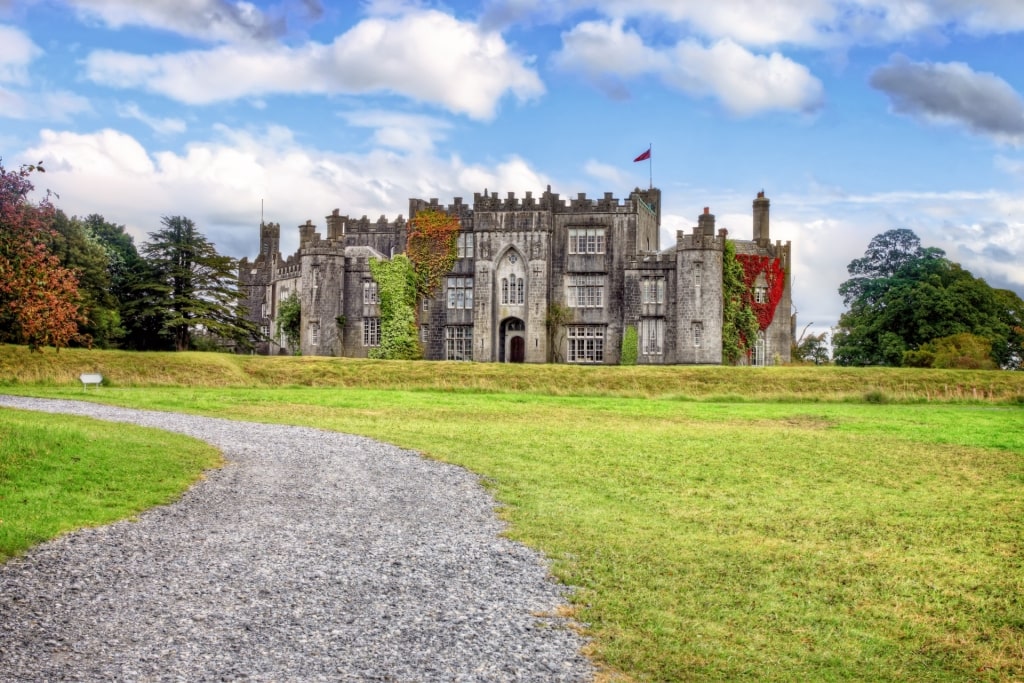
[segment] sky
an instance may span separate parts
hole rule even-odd
[[[0,0],[0,156],[6,168],[43,161],[35,186],[56,193],[55,204],[69,215],[100,214],[143,242],[165,216],[189,216],[223,255],[255,257],[260,219],[281,223],[284,255],[297,249],[299,225],[310,219],[326,234],[324,217],[336,209],[355,218],[406,215],[409,197],[471,200],[474,192],[553,192],[623,197],[651,182],[663,190],[661,248],[674,245],[677,229],[691,230],[706,205],[738,240],[752,238],[751,202],[762,189],[771,200],[771,238],[793,243],[793,298],[801,329],[829,330],[845,308],[836,290],[875,234],[906,227],[993,286],[1024,293],[1024,1],[1012,0],[484,0],[480,2],[416,0]],[[651,163],[632,160],[650,147]]]

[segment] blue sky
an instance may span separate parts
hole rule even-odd
[[[836,289],[874,234],[907,227],[994,286],[1024,289],[1024,1],[1004,0],[493,0],[481,2],[284,0],[276,3],[221,0],[0,0],[0,153],[7,168],[43,160],[46,171],[35,183],[60,195],[56,204],[70,214],[96,213],[126,226],[140,244],[166,214],[190,216],[223,254],[255,256],[261,203],[267,220],[282,223],[284,252],[295,250],[299,225],[309,218],[321,226],[334,207],[354,217],[407,214],[409,197],[450,199],[483,191],[613,193],[619,198],[648,183],[648,165],[631,160],[653,144],[653,183],[663,189],[662,248],[670,246],[678,229],[690,229],[705,205],[737,239],[751,237],[751,200],[763,188],[772,201],[772,238],[794,242],[794,302],[801,322],[820,331],[834,325],[843,308]]]

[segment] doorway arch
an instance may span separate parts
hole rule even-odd
[[[521,363],[525,361],[525,322],[519,318],[511,317],[503,320],[500,326],[499,354],[499,362]]]

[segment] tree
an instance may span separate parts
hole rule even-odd
[[[112,292],[108,252],[91,231],[89,224],[76,217],[69,218],[59,208],[53,216],[53,230],[48,240],[50,251],[59,258],[63,266],[74,269],[78,275],[80,297],[85,320],[80,327],[81,334],[93,344],[102,348],[108,348],[116,343],[125,334],[122,327],[118,301]]]
[[[48,196],[36,205],[28,201],[28,194],[34,189],[29,177],[32,171],[43,171],[40,166],[24,166],[18,171],[6,171],[0,163],[0,341],[27,344],[32,351],[48,345],[59,349],[80,338],[78,324],[84,321],[80,308],[77,272],[60,264],[60,259],[49,251],[48,245],[53,236],[51,225],[56,211]]]
[[[151,268],[152,280],[141,284],[153,297],[149,305],[167,312],[162,327],[173,339],[174,349],[180,351],[190,349],[193,331],[201,330],[205,333],[233,341],[245,347],[250,346],[257,332],[255,324],[247,320],[237,279],[237,260],[220,255],[189,218],[180,216],[162,217],[163,228],[149,234],[150,240],[143,247],[143,253]]]
[[[150,288],[157,277],[152,267],[140,256],[133,239],[126,231],[125,226],[112,223],[99,214],[91,214],[82,220],[86,229],[106,252],[107,271],[110,282],[110,293],[114,297],[124,333],[118,341],[124,347],[135,350],[169,350],[173,348],[170,336],[164,330],[164,322],[167,316],[166,311],[150,304],[159,297]]]
[[[933,340],[965,333],[983,337],[991,343],[993,361],[1008,368],[1013,342],[1012,316],[1008,313],[1012,300],[1000,295],[983,280],[974,277],[959,265],[945,258],[941,250],[921,247],[913,231],[899,230],[886,233],[873,239],[864,258],[853,261],[847,268],[853,277],[842,285],[839,290],[850,308],[842,315],[832,338],[836,362],[841,365],[902,365],[907,352],[916,352]]]
[[[829,364],[829,349],[828,332],[822,332],[817,335],[806,335],[807,330],[813,322],[805,326],[803,333],[792,343],[791,355],[793,362],[810,362],[816,365]]]

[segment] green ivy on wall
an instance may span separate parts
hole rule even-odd
[[[638,358],[638,348],[639,340],[636,326],[628,325],[625,329],[622,340],[622,345],[620,359],[620,365],[636,365]]]
[[[279,302],[276,323],[276,330],[279,338],[283,334],[286,343],[294,355],[300,355],[301,315],[301,303],[297,294],[293,291],[289,296],[284,298]]]
[[[722,358],[724,363],[734,364],[747,354],[757,336],[759,329],[758,319],[750,306],[744,268],[737,256],[734,242],[726,239],[723,256],[723,314],[722,337]]]
[[[369,357],[377,359],[406,360],[422,358],[422,349],[419,342],[416,327],[415,309],[418,279],[412,263],[403,253],[386,260],[371,259],[369,265],[373,278],[378,284],[378,289],[381,323],[380,345],[370,350]]]

